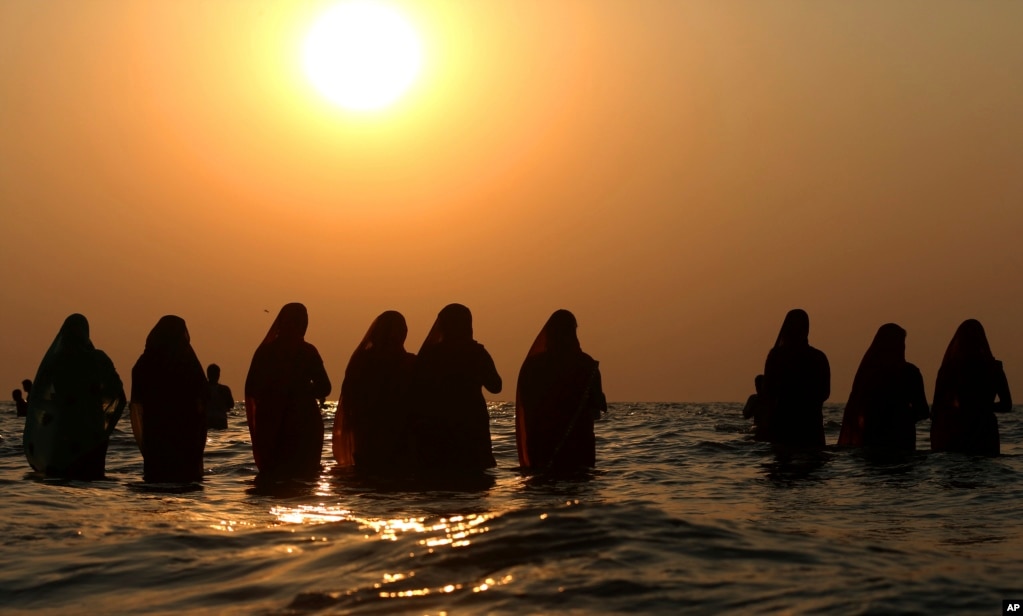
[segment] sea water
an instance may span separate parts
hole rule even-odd
[[[739,404],[619,403],[596,425],[598,469],[573,480],[546,481],[518,474],[514,435],[514,406],[503,402],[489,406],[497,467],[481,481],[419,486],[371,482],[334,467],[328,442],[334,407],[324,410],[329,435],[320,480],[276,490],[257,487],[248,433],[240,407],[236,407],[227,430],[208,434],[205,481],[194,486],[152,487],[141,482],[142,462],[125,419],[114,433],[107,458],[107,479],[93,482],[44,480],[30,472],[21,447],[22,421],[9,403],[0,405],[0,531],[0,609],[5,613],[189,613],[300,614],[577,613],[701,614],[774,612],[848,614],[1000,613],[1002,599],[1023,599],[1023,408],[1000,417],[1003,456],[990,459],[927,451],[927,422],[919,423],[918,454],[886,457],[832,448],[818,455],[784,458],[753,440]],[[842,407],[825,407],[828,443],[836,442]]]

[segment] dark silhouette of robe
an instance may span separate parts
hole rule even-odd
[[[796,308],[787,314],[774,347],[768,354],[764,372],[764,390],[769,408],[765,433],[771,443],[785,447],[799,449],[823,448],[825,444],[822,407],[824,402],[830,395],[830,366],[824,353],[808,345],[809,319],[805,311]]]
[[[995,413],[1009,411],[1012,406],[1011,394],[1001,362],[994,358],[983,328],[979,321],[969,319],[960,325],[946,350],[937,378],[932,409],[931,444],[932,451],[950,451],[978,455],[995,456],[1000,453],[1000,440]]]
[[[598,363],[582,350],[576,334],[576,318],[568,310],[557,310],[548,320],[532,345],[520,370],[516,394],[516,439],[520,466],[524,469],[542,472],[575,470],[596,465],[594,419],[606,410],[606,400],[603,393]]]
[[[414,460],[409,391],[412,384],[415,355],[406,351],[404,345],[408,330],[404,317],[397,311],[386,311],[377,317],[352,355],[346,368],[333,429],[332,453],[340,466],[354,466],[361,471],[391,474],[401,471],[410,472]]]
[[[207,434],[205,407],[209,396],[208,384],[203,368],[190,344],[190,338],[185,321],[178,316],[169,315],[161,318],[147,337],[144,351],[132,369],[131,420],[136,440],[143,457],[145,482],[182,483],[200,481],[203,477],[203,457]]]
[[[918,368],[905,360],[905,330],[892,322],[879,328],[857,371],[844,413],[838,445],[905,451],[914,451],[916,446],[916,423],[930,416],[921,374]]]
[[[471,312],[461,304],[450,304],[442,310],[417,355],[414,398],[418,412],[414,419],[419,466],[426,469],[441,469],[453,472],[472,472],[496,466],[492,451],[488,410],[480,387],[497,394],[502,390],[502,380],[491,357],[484,347],[473,339]]]
[[[121,380],[107,355],[94,347],[89,337],[89,323],[82,314],[71,314],[65,321],[39,366],[30,397],[23,438],[25,454],[32,468],[50,477],[95,479],[104,477],[105,457],[110,435],[122,414],[126,400]]]
[[[253,357],[245,384],[246,411],[255,462],[262,477],[274,479],[308,478],[319,473],[324,434],[324,423],[318,402],[330,393],[331,385],[317,348],[303,339],[309,319],[305,306],[299,303],[291,303],[283,307]]]

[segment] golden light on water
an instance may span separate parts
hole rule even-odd
[[[288,507],[278,506],[270,508],[270,514],[282,523],[293,524],[322,524],[343,521],[352,519],[352,511],[338,507],[329,507],[322,505],[303,505],[296,507]]]
[[[471,545],[472,538],[490,530],[486,523],[497,516],[489,513],[482,514],[476,513],[443,517],[431,522],[424,518],[366,518],[355,515],[351,510],[340,507],[322,505],[278,506],[271,508],[270,513],[279,522],[284,524],[305,525],[324,524],[334,522],[354,522],[363,530],[372,531],[366,535],[366,539],[376,538],[385,541],[395,541],[401,534],[414,533],[424,535],[416,543],[424,548],[424,553],[429,554],[442,547],[463,548]],[[486,578],[474,584],[450,583],[440,586],[387,591],[386,586],[408,581],[416,575],[411,572],[383,573],[382,580],[374,585],[381,598],[404,598],[419,597],[434,594],[445,594],[468,589],[475,593],[484,592],[496,586],[509,583],[514,579],[510,574],[499,578]],[[286,554],[293,554],[301,551],[300,547],[288,545],[283,548]],[[222,523],[221,530],[232,530],[229,523]],[[410,552],[408,557],[415,558],[416,552]],[[311,541],[319,540],[314,536]]]
[[[321,505],[302,505],[294,507],[278,506],[271,508],[270,513],[279,523],[304,525],[348,521],[358,523],[361,529],[371,530],[382,540],[395,541],[400,534],[413,532],[429,535],[418,541],[419,545],[425,546],[430,550],[441,546],[462,547],[470,545],[472,536],[484,533],[490,530],[484,523],[494,518],[494,514],[475,514],[457,515],[441,518],[430,524],[426,524],[426,518],[364,518],[354,515],[352,511],[345,508]]]

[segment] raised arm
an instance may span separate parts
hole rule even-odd
[[[479,344],[479,362],[478,367],[480,380],[483,386],[491,393],[496,394],[501,392],[503,383],[492,358],[483,346]]]

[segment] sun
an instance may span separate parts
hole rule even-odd
[[[419,36],[409,21],[396,9],[386,4],[369,0],[352,0],[335,5],[318,18],[305,38],[303,50],[303,66],[306,74],[316,89],[329,100],[344,108],[355,111],[371,111],[384,108],[399,99],[416,81],[422,65],[422,52]]]

